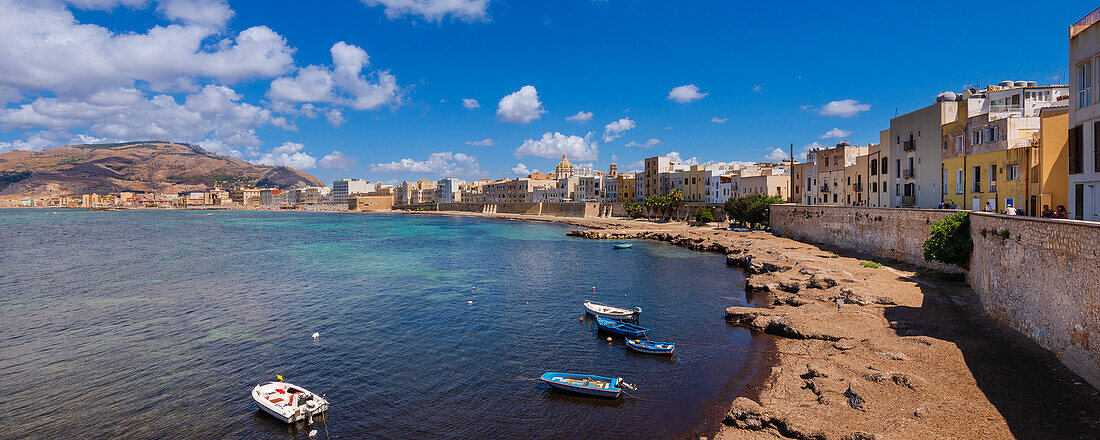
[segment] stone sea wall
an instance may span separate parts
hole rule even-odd
[[[1017,329],[1057,355],[1069,368],[1100,389],[1100,223],[974,213],[971,217],[971,230],[974,247],[968,279],[988,312],[996,319]]]
[[[957,272],[959,268],[934,262],[927,262],[923,260],[922,244],[928,238],[930,225],[956,212],[949,210],[904,209],[816,205],[812,206],[785,204],[772,206],[770,215],[771,227],[781,235],[793,239],[843,248],[944,271]]]
[[[472,212],[494,214],[552,215],[566,217],[589,218],[601,216],[600,203],[588,202],[542,203],[509,202],[487,203],[461,203],[439,203],[436,210],[445,211]]]
[[[967,278],[988,313],[997,320],[1015,328],[1058,356],[1066,366],[1100,389],[1100,223],[1001,215],[977,212],[971,214],[971,234],[974,246]],[[770,226],[781,235],[799,240],[834,246],[941,270],[958,271],[956,267],[923,261],[922,244],[929,235],[929,226],[956,211],[857,207],[785,205],[772,205]]]

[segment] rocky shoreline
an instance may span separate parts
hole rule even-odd
[[[735,399],[715,439],[780,439],[1093,438],[1100,427],[1100,393],[1060,364],[1054,356],[1023,335],[990,319],[967,284],[950,276],[894,262],[860,260],[811,245],[759,232],[737,232],[679,224],[617,219],[577,219],[568,223],[589,227],[568,234],[589,239],[645,239],[663,241],[697,250],[724,253],[729,265],[742,268],[747,274],[745,289],[754,302],[768,307],[729,307],[725,312],[728,321],[775,337],[774,363],[756,394]]]

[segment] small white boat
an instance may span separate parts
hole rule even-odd
[[[252,396],[262,410],[275,417],[287,423],[293,423],[305,420],[312,424],[313,417],[326,411],[329,406],[328,401],[301,387],[286,382],[266,382],[255,387],[252,392]]]
[[[632,320],[637,318],[643,310],[640,308],[628,309],[610,306],[590,301],[584,301],[584,307],[588,313],[598,317],[617,320]]]

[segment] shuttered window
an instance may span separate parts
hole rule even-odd
[[[1083,126],[1077,126],[1070,129],[1068,142],[1069,174],[1079,174],[1083,172]]]

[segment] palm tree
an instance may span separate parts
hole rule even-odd
[[[671,216],[675,217],[678,211],[682,204],[683,199],[683,195],[681,189],[673,189],[667,197],[667,203],[671,213]]]

